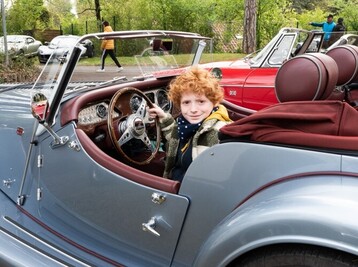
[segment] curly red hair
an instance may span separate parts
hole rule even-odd
[[[190,92],[199,95],[204,95],[215,105],[221,101],[222,101],[224,95],[222,89],[219,84],[219,82],[208,70],[197,67],[193,67],[179,76],[170,83],[168,95],[169,99],[173,102],[175,106],[180,107],[180,103],[181,99],[183,93]]]

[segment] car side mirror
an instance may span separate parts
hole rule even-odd
[[[46,97],[43,93],[37,93],[32,96],[31,101],[31,108],[32,114],[38,121],[48,132],[53,138],[53,140],[51,143],[51,147],[54,148],[64,145],[69,141],[69,137],[67,136],[58,136],[48,124],[45,120],[48,112],[49,104],[49,103]],[[78,149],[77,147],[74,149]]]
[[[46,97],[43,93],[37,93],[33,95],[31,101],[31,108],[32,114],[37,120],[41,122],[45,120],[47,112],[48,112],[48,101]]]

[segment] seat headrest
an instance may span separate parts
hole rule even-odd
[[[340,86],[351,83],[358,82],[358,47],[353,45],[341,45],[343,46],[338,46],[328,51],[326,54],[327,55],[333,58],[337,65],[338,65],[339,73],[337,85]]]
[[[330,98],[335,88],[338,78],[338,67],[333,58],[321,53],[311,53],[294,57],[283,64],[276,75],[275,84],[275,90],[278,102],[297,101],[324,100]]]

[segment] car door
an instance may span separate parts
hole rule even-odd
[[[79,246],[85,247],[88,251],[93,251],[122,265],[129,266],[169,266],[174,253],[175,249],[189,203],[187,198],[136,183],[101,166],[93,160],[81,146],[74,133],[73,125],[69,125],[57,133],[61,136],[70,136],[72,148],[68,145],[53,148],[50,136],[42,141],[39,147],[39,157],[43,163],[38,170],[36,176],[39,182],[39,187],[41,198],[38,202],[38,211],[45,223]]]
[[[37,47],[33,38],[28,38],[30,37],[26,38],[25,44],[26,49],[25,53],[28,54],[32,54],[36,52],[37,51]]]
[[[248,76],[245,82],[243,90],[243,106],[256,110],[259,110],[265,107],[269,106],[278,102],[276,97],[274,85],[276,76],[278,69],[277,67],[255,68]]]

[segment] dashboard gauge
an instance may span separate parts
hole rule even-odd
[[[142,98],[139,96],[135,94],[131,97],[130,102],[130,107],[133,113],[137,112],[137,111],[139,108],[142,101]]]
[[[154,92],[150,92],[145,94],[149,99],[152,103],[155,103],[155,96]]]
[[[164,90],[159,90],[157,93],[157,102],[160,108],[161,107],[165,112],[169,112],[171,108],[171,103],[169,99],[168,100],[167,92]]]
[[[96,106],[96,112],[97,116],[101,118],[105,118],[107,115],[107,108],[104,104],[100,104]]]

